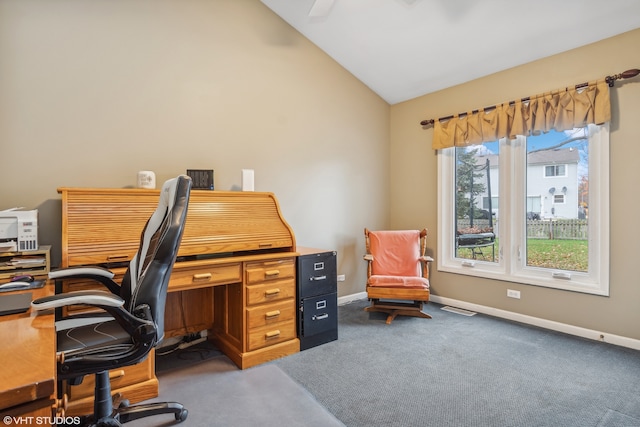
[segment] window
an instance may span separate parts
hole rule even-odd
[[[602,295],[609,295],[609,201],[608,197],[609,175],[609,125],[590,126],[563,132],[549,132],[541,135],[502,140],[475,146],[450,148],[438,151],[439,183],[439,212],[438,269],[443,271]],[[499,216],[497,200],[501,200]]]
[[[566,165],[551,165],[545,167],[545,176],[548,177],[558,177],[558,176],[562,177],[566,176]]]

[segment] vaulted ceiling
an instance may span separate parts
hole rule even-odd
[[[640,0],[273,0],[261,0],[264,4],[330,56],[390,104],[394,104],[519,65],[581,46],[640,27]]]

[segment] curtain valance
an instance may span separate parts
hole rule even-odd
[[[512,139],[517,135],[535,135],[552,130],[561,131],[592,124],[603,124],[611,119],[609,85],[605,79],[587,83],[584,87],[570,88],[553,91],[520,100],[454,116],[447,120],[434,120],[433,145],[434,150],[457,146],[465,146],[492,141],[505,137]]]

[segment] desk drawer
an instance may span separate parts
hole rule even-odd
[[[292,300],[247,309],[247,327],[250,329],[267,325],[271,325],[277,323],[290,320],[295,319],[296,308],[293,300]]]
[[[248,306],[269,302],[273,302],[295,297],[296,293],[295,284],[295,280],[292,278],[283,280],[248,286],[246,291],[247,305]]]
[[[241,263],[237,263],[224,265],[193,267],[185,268],[176,263],[170,278],[169,287],[169,291],[175,291],[189,289],[193,289],[221,284],[239,283],[242,279],[241,272]]]
[[[286,278],[295,278],[295,267],[294,258],[284,258],[286,259],[281,259],[247,263],[245,272],[247,284],[253,284],[267,281],[271,281]]]
[[[143,382],[155,377],[155,362],[154,364],[155,353],[153,349],[146,359],[142,362],[138,364],[129,366],[122,368],[117,368],[110,371],[112,394],[118,391],[119,388]],[[86,375],[82,383],[76,386],[71,386],[67,385],[66,392],[71,402],[90,396],[94,396],[95,376],[91,375]]]
[[[250,330],[248,334],[248,350],[250,351],[282,342],[296,338],[296,324],[294,318],[293,320],[277,323],[272,325],[268,325]]]

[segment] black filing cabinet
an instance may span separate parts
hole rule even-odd
[[[298,312],[298,336],[300,340],[300,349],[304,350],[338,339],[337,305],[337,275],[336,252],[302,248],[298,248],[299,255],[297,259],[297,290]]]

